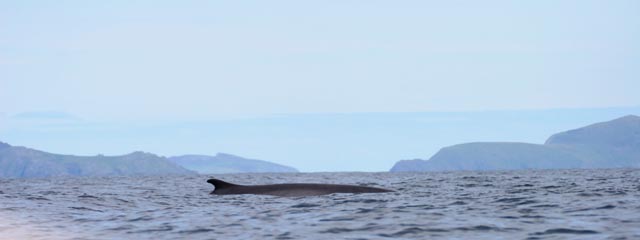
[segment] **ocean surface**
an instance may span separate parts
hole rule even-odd
[[[289,198],[253,195],[218,196],[209,194],[214,187],[206,182],[209,176],[122,177],[30,179],[0,179],[0,239],[285,239],[640,239],[640,169],[610,169],[606,170],[554,170],[475,172],[413,173],[309,173],[265,174],[219,174],[214,177],[239,184],[262,184],[299,182],[320,183],[355,184],[387,188],[397,191],[392,193],[358,194],[337,194],[322,196]]]

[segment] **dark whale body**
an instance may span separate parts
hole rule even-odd
[[[213,184],[215,188],[211,193],[212,194],[226,195],[241,194],[248,194],[269,195],[287,197],[310,196],[322,195],[336,193],[374,193],[393,192],[393,191],[385,189],[370,187],[350,185],[324,184],[295,183],[291,184],[252,185],[239,185],[212,178],[206,182]]]

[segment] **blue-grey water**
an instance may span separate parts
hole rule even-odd
[[[640,170],[622,169],[604,170],[566,170],[426,173],[310,173],[288,174],[216,174],[217,178],[241,184],[259,184],[303,182],[356,184],[380,187],[397,190],[393,193],[361,194],[337,194],[321,196],[288,198],[251,195],[218,196],[208,194],[214,188],[206,182],[208,176],[122,177],[31,179],[0,179],[0,239],[7,239],[248,239],[451,239],[640,239]]]

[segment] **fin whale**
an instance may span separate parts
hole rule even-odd
[[[325,184],[305,183],[278,184],[262,185],[239,185],[223,181],[215,178],[212,178],[206,181],[213,185],[215,189],[210,193],[213,194],[223,195],[244,194],[249,194],[268,195],[286,197],[313,196],[337,193],[375,193],[392,192],[394,191],[380,188],[351,185]]]

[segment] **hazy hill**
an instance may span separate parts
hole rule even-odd
[[[136,152],[121,156],[79,156],[55,154],[22,147],[11,146],[5,143],[0,143],[0,177],[9,178],[36,177],[65,176],[109,176],[132,175],[155,175],[178,174],[193,174],[195,173],[183,168],[169,161],[165,158],[153,154],[141,152]]]
[[[443,148],[428,160],[405,160],[397,162],[390,171],[440,171],[463,170],[502,170],[527,169],[578,168],[604,168],[627,167],[640,167],[640,116],[627,116],[615,120],[599,123],[553,135],[543,145],[539,144],[497,142],[471,143],[461,144]]]
[[[413,162],[398,162],[390,171],[421,171],[464,170],[526,169],[533,168],[537,169],[552,168],[578,168],[582,167],[582,161],[571,153],[563,150],[548,147],[543,145],[523,143],[493,142],[485,143],[469,143],[451,146],[442,149],[427,161],[419,160],[409,160]]]
[[[545,145],[568,150],[572,152],[583,160],[584,165],[596,167],[640,167],[640,117],[631,115],[607,122],[599,123],[577,129],[555,134],[546,141]]]
[[[631,115],[606,122],[598,123],[581,128],[552,135],[546,142],[545,144],[566,145],[595,145],[610,146],[615,148],[624,147],[636,147],[640,146],[640,116]]]
[[[298,172],[295,168],[277,164],[266,161],[253,159],[248,159],[224,153],[219,153],[215,156],[197,155],[185,155],[168,158],[173,162],[188,169],[202,173],[231,173],[254,172]]]

